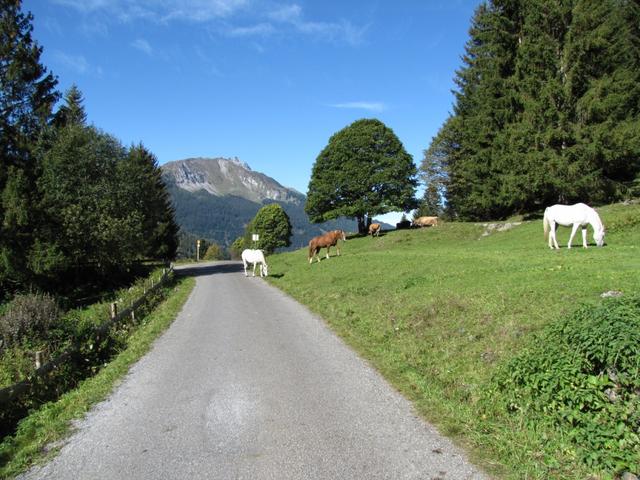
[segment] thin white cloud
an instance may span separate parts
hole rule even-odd
[[[280,22],[286,22],[293,23],[299,21],[302,15],[302,8],[298,5],[294,4],[292,5],[280,6],[269,12],[268,12],[267,16],[273,20]]]
[[[276,31],[272,24],[266,23],[261,23],[256,25],[241,27],[232,27],[227,30],[227,35],[232,37],[267,36],[272,34]]]
[[[246,6],[250,0],[50,0],[54,3],[72,8],[87,14],[102,11],[109,13],[122,21],[132,21],[138,19],[142,19],[160,22],[167,22],[175,19],[200,22],[204,22],[214,19],[227,17]]]
[[[149,42],[144,39],[140,38],[139,38],[130,44],[133,46],[133,47],[150,56],[153,54],[153,50]]]
[[[82,23],[79,28],[86,36],[91,37],[107,37],[109,33],[109,29],[106,23],[98,20],[99,19],[93,19],[89,20],[85,19]]]
[[[99,21],[129,23],[140,20],[160,24],[166,24],[176,21],[211,24],[217,33],[231,37],[246,37],[299,34],[324,41],[355,46],[363,43],[369,25],[359,26],[346,19],[338,19],[334,21],[316,21],[306,17],[302,7],[295,3],[265,2],[258,0],[48,0],[53,3],[75,9],[89,17],[100,13]],[[94,23],[91,28],[96,29],[101,23]],[[102,33],[106,32],[106,27],[102,25]]]
[[[63,52],[58,51],[53,54],[53,60],[63,67],[73,71],[81,75],[85,75],[102,76],[102,67],[95,67],[90,64],[84,56],[80,55],[73,55]]]
[[[112,2],[108,0],[53,0],[53,4],[54,3],[65,6],[71,7],[84,12],[88,12],[92,11],[109,6]]]
[[[333,42],[345,42],[353,46],[363,43],[364,37],[369,25],[359,27],[346,20],[342,19],[334,22],[318,22],[305,19],[301,6],[294,4],[280,6],[267,13],[267,17],[275,22],[291,25],[297,32]]]
[[[385,104],[381,102],[374,102],[358,101],[353,102],[348,102],[332,104],[327,105],[334,108],[347,109],[358,109],[370,111],[375,112],[381,112],[386,110],[387,108]]]

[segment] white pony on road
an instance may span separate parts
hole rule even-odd
[[[598,247],[602,246],[604,242],[605,230],[601,220],[597,212],[592,208],[582,203],[571,205],[554,205],[545,209],[543,223],[545,237],[546,239],[548,234],[548,244],[550,249],[559,248],[556,238],[556,231],[557,225],[568,226],[572,226],[572,231],[569,240],[567,248],[571,248],[572,241],[579,227],[583,228],[582,229],[583,248],[587,248],[587,225],[590,224],[593,230],[593,237]]]
[[[256,265],[259,264],[260,266],[260,276],[263,277],[268,275],[268,266],[265,259],[263,251],[258,249],[244,249],[241,255],[244,267],[245,276],[248,276],[247,267],[249,263],[253,264],[253,275],[255,278],[255,273]]]

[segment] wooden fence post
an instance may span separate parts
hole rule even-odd
[[[114,319],[117,315],[117,304],[118,303],[114,302],[112,303],[111,304],[111,319]]]

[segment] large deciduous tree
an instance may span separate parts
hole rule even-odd
[[[343,216],[357,218],[359,233],[366,233],[374,215],[382,214],[394,211],[409,211],[417,206],[415,195],[417,184],[417,171],[412,159],[392,130],[377,119],[363,119],[355,122],[333,135],[314,163],[308,190],[305,211],[312,222],[322,222]]]

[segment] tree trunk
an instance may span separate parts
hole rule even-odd
[[[367,227],[366,227],[364,215],[356,217],[358,226],[358,230],[359,234],[367,234]]]

